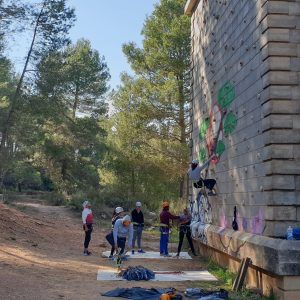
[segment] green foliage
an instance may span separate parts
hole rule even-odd
[[[67,203],[67,201],[65,197],[62,193],[56,192],[52,192],[47,194],[46,194],[44,198],[46,198],[45,199],[49,205],[58,206],[66,205]]]
[[[208,264],[207,268],[209,272],[210,272],[214,275],[220,280],[224,282],[227,286],[231,287],[234,281],[236,275],[235,274],[231,272],[226,268],[221,267],[212,261],[211,260]]]

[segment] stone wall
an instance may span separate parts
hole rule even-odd
[[[276,237],[281,237],[285,235],[288,225],[300,227],[300,90],[299,83],[300,61],[300,1],[234,0],[205,0],[195,1],[189,0],[185,12],[191,15],[192,37],[191,70],[191,93],[193,109],[192,123],[193,129],[191,137],[193,141],[192,157],[203,161],[215,150],[220,158],[212,161],[207,177],[216,178],[218,196],[207,198],[206,220],[217,226],[231,228],[235,206],[237,210],[238,230],[261,235]],[[191,200],[196,201],[196,190],[191,188]]]

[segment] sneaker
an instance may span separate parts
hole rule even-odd
[[[141,254],[146,253],[143,249],[139,249],[138,252],[139,253],[143,253]]]
[[[160,253],[160,256],[164,256],[164,253]]]
[[[90,256],[92,253],[88,251],[87,251],[82,254],[85,256]]]
[[[209,191],[207,195],[210,196],[216,196],[217,194],[213,191]]]
[[[165,254],[164,257],[171,257],[171,255],[169,254]]]
[[[109,255],[108,259],[112,260],[114,257],[113,255]]]

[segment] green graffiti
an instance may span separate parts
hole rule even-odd
[[[204,148],[200,148],[198,156],[199,162],[205,162],[207,158],[207,156],[206,149]]]
[[[221,88],[218,93],[218,103],[221,107],[223,109],[227,108],[230,104],[231,104],[235,97],[235,89],[233,85],[231,83],[227,82]]]
[[[217,151],[215,151],[218,157],[220,157],[223,153],[225,150],[225,145],[223,141],[221,140],[220,139],[217,143],[216,150]]]
[[[231,112],[229,112],[224,121],[223,128],[224,128],[224,132],[227,136],[227,134],[231,134],[235,129],[237,125],[237,119],[235,115]]]
[[[201,121],[199,132],[199,140],[202,141],[204,140],[206,133],[209,127],[209,120],[207,117],[202,123]]]

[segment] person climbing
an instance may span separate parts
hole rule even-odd
[[[89,244],[91,240],[91,236],[93,229],[93,216],[90,202],[86,200],[87,201],[84,201],[82,205],[83,205],[82,217],[83,225],[83,230],[85,231],[84,250],[83,254],[86,256],[92,255],[90,254],[92,253],[88,250]]]
[[[161,234],[160,239],[160,254],[161,256],[170,257],[168,250],[168,246],[170,229],[170,220],[175,220],[180,218],[181,217],[177,216],[174,215],[169,212],[169,202],[164,200],[163,205],[162,204],[163,209],[160,215],[160,230]]]
[[[181,250],[184,238],[185,234],[186,235],[189,245],[193,255],[196,256],[195,250],[194,247],[191,236],[191,231],[190,226],[192,218],[192,217],[187,208],[185,208],[182,215],[180,215],[180,219],[179,236],[179,242],[178,246],[177,255],[175,256],[179,257],[180,255]]]
[[[204,184],[204,186],[209,189],[208,195],[211,196],[215,196],[216,194],[214,187],[216,183],[216,179],[203,179],[201,176],[201,172],[208,166],[210,162],[215,156],[213,154],[203,165],[199,166],[199,161],[196,159],[192,160],[191,165],[187,173],[188,174],[190,179],[194,182],[193,184],[195,188],[202,188]]]
[[[132,219],[134,233],[133,231],[133,240],[132,245],[133,249],[132,250],[132,254],[134,254],[135,242],[137,240],[138,249],[138,253],[144,253],[146,252],[142,249],[141,244],[142,233],[144,225],[144,216],[142,211],[141,208],[142,205],[141,202],[136,202],[136,208],[132,211],[131,215]]]
[[[111,240],[113,237],[113,232],[114,226],[117,220],[123,218],[123,214],[124,210],[122,207],[116,207],[114,210],[112,217],[112,229],[110,233],[106,236],[107,241]],[[114,243],[111,248],[111,251],[109,257],[110,259],[114,257],[113,256],[115,251]]]
[[[108,242],[116,249],[117,253],[121,254],[121,256],[124,252],[127,238],[128,238],[128,247],[132,249],[133,230],[133,226],[131,223],[131,219],[129,215],[125,215],[122,219],[118,219],[115,223],[114,225],[113,234],[108,236]],[[120,252],[119,250],[120,247]]]

